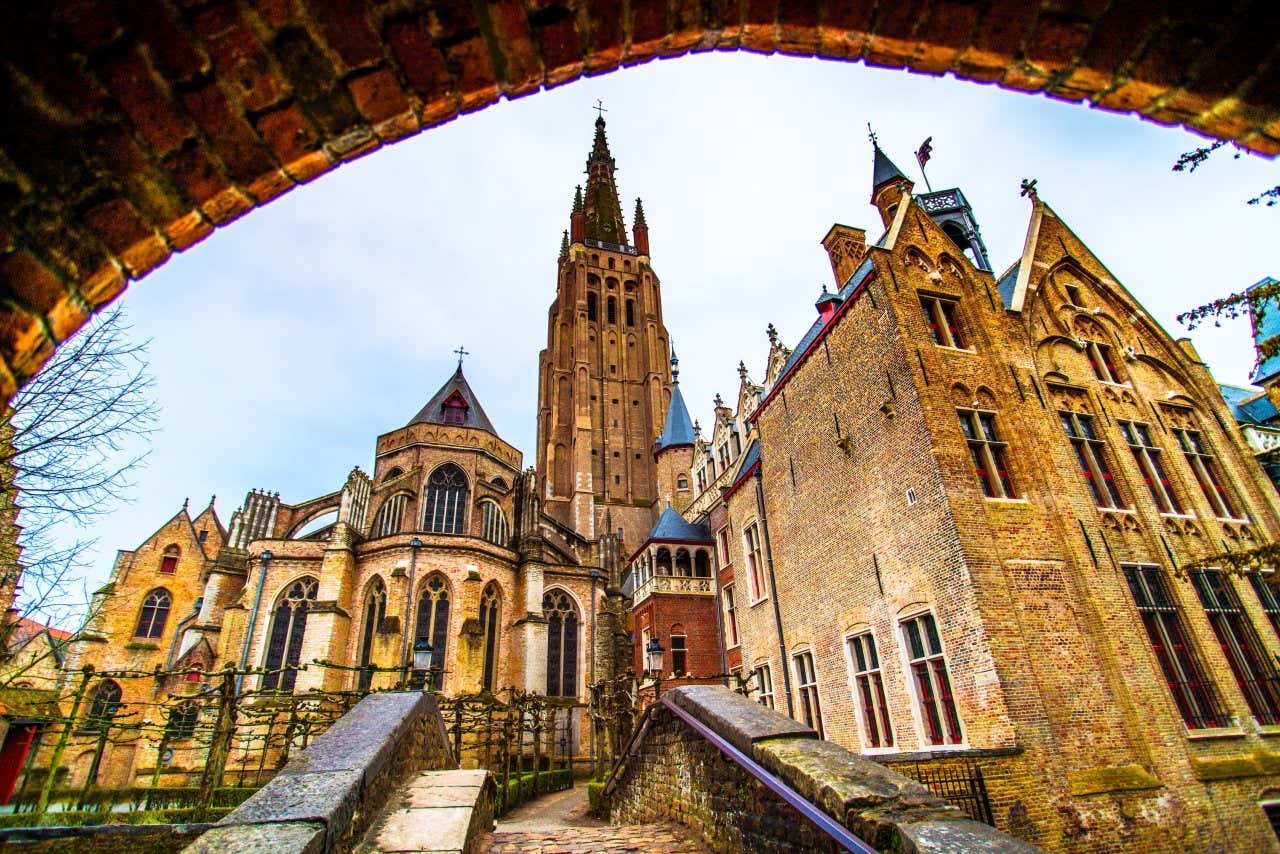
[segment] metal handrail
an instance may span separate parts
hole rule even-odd
[[[691,727],[758,781],[763,784],[825,834],[834,844],[854,854],[877,854],[876,850],[795,791],[792,787],[769,771],[706,725],[675,704],[670,696],[663,696],[657,701]]]

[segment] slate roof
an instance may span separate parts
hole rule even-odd
[[[873,179],[872,185],[873,192],[883,184],[896,179],[907,179],[902,172],[884,153],[877,144],[874,148]]]
[[[1260,389],[1219,384],[1219,388],[1233,416],[1238,423],[1266,426],[1274,426],[1280,416],[1270,398]]]
[[[1273,298],[1267,300],[1260,319],[1251,308],[1250,313],[1253,324],[1253,333],[1255,345],[1280,334],[1280,300]],[[1280,374],[1280,354],[1264,360],[1256,369],[1251,379],[1254,382],[1262,382]],[[1246,289],[1250,291],[1256,288],[1275,283],[1276,279],[1265,277]]]
[[[426,423],[439,424],[453,423],[444,421],[442,411],[444,403],[456,390],[467,404],[466,420],[460,426],[478,429],[497,435],[495,430],[463,374],[461,364],[455,372],[408,424]]]
[[[695,443],[693,423],[682,396],[678,381],[672,385],[672,395],[663,431],[655,443],[655,450],[660,451],[670,447],[690,445]]]
[[[709,527],[705,525],[695,525],[690,523],[670,506],[668,506],[646,538],[646,541],[660,541],[713,542]]]
[[[751,470],[760,460],[760,456],[759,445],[757,441],[752,441],[741,459],[739,466],[738,473],[734,481],[728,488],[729,493],[736,490],[745,479]]]
[[[824,327],[823,319],[819,317],[797,343],[790,357],[778,375],[780,380],[803,358],[807,350],[822,331]],[[857,286],[872,268],[871,258],[864,259],[845,283],[838,293],[842,302],[847,301]]]
[[[1007,309],[1011,307],[1021,262],[1018,262],[1013,265],[996,284],[1003,306]]]

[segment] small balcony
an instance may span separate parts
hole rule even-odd
[[[654,593],[711,596],[715,594],[714,579],[707,577],[673,576],[664,575],[656,575],[643,582],[636,591],[633,601],[636,605]]]

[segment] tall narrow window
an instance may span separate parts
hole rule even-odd
[[[751,599],[753,604],[765,598],[767,594],[764,578],[764,570],[758,526],[753,522],[746,527],[743,534],[745,548]]]
[[[1003,498],[1015,498],[1016,494],[1007,462],[1007,444],[1000,440],[996,430],[995,413],[968,409],[959,409],[958,414],[961,427],[968,444],[976,475],[986,497]]]
[[[686,675],[688,671],[688,657],[687,639],[685,635],[673,633],[684,630],[678,627],[674,629],[670,639],[673,675],[678,676]]]
[[[902,628],[909,657],[913,684],[927,743],[934,745],[961,743],[962,739],[960,726],[950,684],[948,671],[936,623],[932,614],[927,613],[903,621]]]
[[[1229,519],[1241,518],[1237,512],[1230,494],[1224,486],[1215,459],[1204,441],[1200,431],[1174,427],[1173,431],[1186,460],[1192,470],[1201,489],[1217,517]]]
[[[1280,598],[1272,581],[1275,577],[1274,572],[1264,574],[1253,572],[1247,576],[1259,600],[1263,610],[1277,635],[1280,636]]]
[[[135,631],[134,636],[139,638],[156,639],[162,637],[172,603],[171,596],[167,590],[161,588],[150,592],[143,601]]]
[[[625,304],[626,324],[629,328],[635,326],[635,305],[633,300],[628,299]]]
[[[379,510],[372,525],[371,538],[377,538],[390,536],[400,532],[403,522],[403,513],[410,495],[399,493],[387,499]]]
[[[921,295],[921,304],[934,342],[940,346],[965,349],[966,343],[957,319],[957,305],[956,301],[929,296]]]
[[[728,528],[727,526],[717,531],[717,540],[720,552],[720,562],[721,568],[727,567],[731,565],[729,550]],[[699,491],[704,487],[700,482]]]
[[[107,679],[100,682],[95,690],[90,708],[83,729],[93,731],[101,731],[104,727],[108,727],[121,708],[122,690],[119,684],[113,680]]]
[[[596,322],[598,313],[597,305],[598,299],[597,294],[593,292],[587,292],[587,318],[589,322]]]
[[[457,465],[448,462],[433,471],[424,492],[423,530],[430,533],[461,534],[465,532],[464,524],[469,489],[465,475]]]
[[[419,598],[415,629],[415,643],[425,641],[430,645],[432,650],[429,669],[434,671],[433,686],[437,691],[443,687],[449,629],[451,598],[448,583],[441,573],[433,573],[426,581]]]
[[[308,612],[317,595],[318,583],[314,578],[305,577],[293,583],[279,600],[273,615],[264,665],[265,673],[262,684],[264,690],[292,691],[296,682],[297,668],[300,662]]]
[[[1217,569],[1202,569],[1191,572],[1193,583],[1238,686],[1254,716],[1261,725],[1280,724],[1280,679],[1244,610],[1233,586],[1225,574]]]
[[[758,703],[771,709],[775,708],[774,692],[770,664],[760,664],[754,669],[753,674],[758,692],[756,699]]]
[[[1085,353],[1088,358],[1096,378],[1101,381],[1118,384],[1123,381],[1112,357],[1112,349],[1110,345],[1088,340],[1085,344]]]
[[[617,302],[615,297],[611,296],[607,298],[607,322],[613,324],[617,322]]]
[[[171,544],[164,549],[162,556],[159,572],[166,574],[175,574],[180,554],[179,546]]]
[[[497,585],[492,582],[483,591],[480,606],[480,619],[481,635],[484,653],[484,664],[482,680],[482,690],[492,692],[496,690],[496,658],[500,625],[500,597]]]
[[[566,591],[552,590],[543,595],[543,612],[548,621],[547,676],[547,686],[546,695],[550,697],[572,697],[577,695],[576,673],[578,652],[578,619],[576,607]]]
[[[819,738],[825,738],[824,734],[816,674],[813,658],[811,651],[804,651],[793,656],[802,718],[803,722],[817,731]]]
[[[738,646],[739,642],[736,608],[734,597],[734,584],[728,583],[722,589],[722,593],[726,615],[726,625],[727,644],[730,648]]]
[[[375,577],[369,586],[364,600],[364,617],[361,635],[360,665],[362,669],[359,673],[358,690],[362,692],[369,690],[372,680],[372,672],[367,668],[372,664],[373,648],[377,627],[385,617],[387,593],[385,585],[380,577]]]
[[[1119,421],[1118,423],[1152,497],[1161,513],[1181,514],[1182,510],[1174,490],[1161,461],[1161,451],[1152,440],[1149,425],[1137,422]]]
[[[1086,414],[1060,410],[1060,417],[1063,428],[1070,440],[1082,473],[1097,505],[1109,509],[1124,509],[1125,505],[1106,459],[1104,443],[1095,430],[1092,417]]]
[[[865,742],[867,747],[890,747],[894,743],[875,640],[871,632],[847,638],[847,643],[854,672],[854,689],[864,726]]]
[[[487,500],[482,503],[482,538],[501,547],[507,545],[507,525],[504,513],[499,505],[495,501]]]
[[[1204,670],[1189,642],[1178,607],[1171,597],[1158,568],[1154,566],[1126,565],[1122,568],[1162,672],[1185,724],[1192,729],[1223,727],[1227,722],[1217,701],[1215,688],[1205,675]]]

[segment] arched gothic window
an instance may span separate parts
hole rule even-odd
[[[562,590],[553,590],[544,594],[543,603],[544,615],[548,621],[547,676],[546,696],[572,697],[577,695],[578,619],[576,608],[570,596]]]
[[[373,643],[378,624],[385,618],[387,596],[385,584],[380,577],[375,576],[366,593],[364,604],[364,618],[361,635],[360,667],[365,667],[372,662]],[[363,692],[369,690],[373,674],[367,670],[360,670],[358,689]]]
[[[109,725],[111,721],[118,713],[121,707],[122,690],[119,684],[113,680],[107,679],[99,683],[95,691],[88,715],[84,725],[84,730],[98,731]]]
[[[483,640],[484,664],[482,690],[491,692],[495,690],[496,658],[500,625],[500,594],[497,584],[492,582],[485,589],[481,597],[480,614],[481,636]]]
[[[466,476],[456,464],[448,463],[439,467],[431,474],[424,492],[423,530],[430,533],[461,534],[465,532],[464,524],[469,490]]]
[[[486,540],[497,545],[506,546],[507,542],[507,526],[505,516],[501,508],[495,501],[483,501],[482,506],[482,537]]]
[[[678,576],[687,577],[692,576],[691,560],[690,555],[687,549],[679,548],[676,553],[674,574]]]
[[[145,599],[141,608],[134,636],[139,638],[156,639],[162,637],[172,602],[171,596],[167,590],[160,588],[150,592]]]
[[[314,578],[304,577],[293,583],[279,600],[273,615],[264,667],[268,671],[264,676],[262,686],[266,690],[292,691],[296,680],[296,668],[299,664],[309,608],[316,598],[318,583]]]
[[[371,538],[387,537],[400,532],[403,521],[403,513],[410,495],[402,493],[392,496],[384,502],[375,518],[371,532]]]
[[[450,606],[450,590],[446,579],[439,573],[433,573],[426,581],[419,599],[415,632],[415,643],[425,640],[432,646],[432,654],[430,668],[437,671],[436,681],[433,687],[437,690],[442,689],[447,648]]]
[[[627,299],[625,304],[626,316],[626,325],[630,327],[635,326],[635,309],[634,300]]]
[[[607,322],[612,324],[617,322],[617,302],[615,297],[611,296],[607,298]]]
[[[198,708],[195,702],[188,700],[173,706],[169,711],[165,729],[165,739],[169,741],[193,738],[198,721]]]

